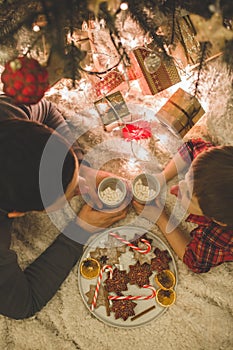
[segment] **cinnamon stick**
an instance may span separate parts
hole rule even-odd
[[[141,316],[142,316],[152,310],[156,308],[156,306],[154,305],[149,308],[136,315],[131,318],[131,322],[132,321],[140,317]]]
[[[108,292],[104,289],[104,295],[105,301],[106,315],[109,316],[110,316],[110,309],[108,296]]]

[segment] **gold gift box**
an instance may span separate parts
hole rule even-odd
[[[200,43],[196,40],[196,36],[195,38],[196,33],[195,29],[189,15],[187,15],[182,17],[177,20],[178,21],[177,25],[180,33],[180,40],[182,45],[183,45],[188,64],[195,64],[197,63],[201,53]]]
[[[170,130],[177,134],[178,133],[183,137],[201,117],[205,112],[196,97],[192,95],[180,88],[170,97],[170,98],[161,109],[157,112],[156,116],[160,121],[168,126]]]

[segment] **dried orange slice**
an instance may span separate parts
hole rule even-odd
[[[158,304],[164,307],[168,307],[172,305],[175,302],[176,298],[176,292],[172,289],[165,290],[163,289],[158,289],[156,295],[156,300]]]
[[[91,258],[87,258],[81,262],[80,269],[81,274],[84,278],[91,279],[92,279],[98,276],[100,272],[100,266],[99,262],[95,259]]]
[[[156,275],[155,276],[155,281],[161,289],[170,289],[174,287],[176,280],[175,276],[173,272],[169,270],[163,270]]]

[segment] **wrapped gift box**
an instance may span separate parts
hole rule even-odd
[[[112,71],[105,75],[104,78],[97,83],[96,82],[95,89],[97,97],[103,96],[113,90],[121,84],[124,80],[123,76],[120,72],[116,71]]]
[[[196,97],[192,95],[180,88],[170,97],[170,98],[162,108],[157,112],[156,116],[160,121],[168,126],[175,134],[179,133],[183,137],[192,127],[200,118],[205,112]]]
[[[130,80],[136,80],[142,77],[143,76],[142,71],[135,56],[133,52],[130,52],[129,55],[130,61],[130,65],[127,69],[127,73],[129,81]]]
[[[174,28],[166,25],[167,23],[161,25],[160,30],[169,41],[174,33],[174,42],[168,45],[169,54],[175,59],[176,64],[180,69],[184,69],[188,64],[192,65],[198,63],[201,53],[201,49],[200,44],[196,38],[196,31],[194,26],[187,12],[182,9],[180,15],[177,14],[174,24]]]
[[[156,53],[152,50],[147,48],[137,48],[133,50],[133,51],[137,64],[135,64],[135,59],[133,63],[135,71],[141,70],[142,76],[138,80],[141,88],[144,94],[154,95],[164,90],[181,81],[179,74],[175,65],[172,59],[161,60],[158,54],[156,59]]]
[[[103,123],[105,131],[110,131],[117,127],[117,126],[122,125],[125,117],[130,115],[130,113],[126,103],[120,91],[117,91],[100,99],[94,102],[94,105]]]
[[[199,42],[197,41],[195,36],[196,32],[192,22],[189,15],[187,15],[177,19],[177,25],[180,35],[180,41],[183,46],[188,65],[189,64],[193,64],[197,63],[200,56],[201,51]]]

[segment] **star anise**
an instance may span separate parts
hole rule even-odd
[[[108,258],[106,255],[104,255],[100,257],[99,260],[99,261],[101,265],[102,266],[107,264]]]

